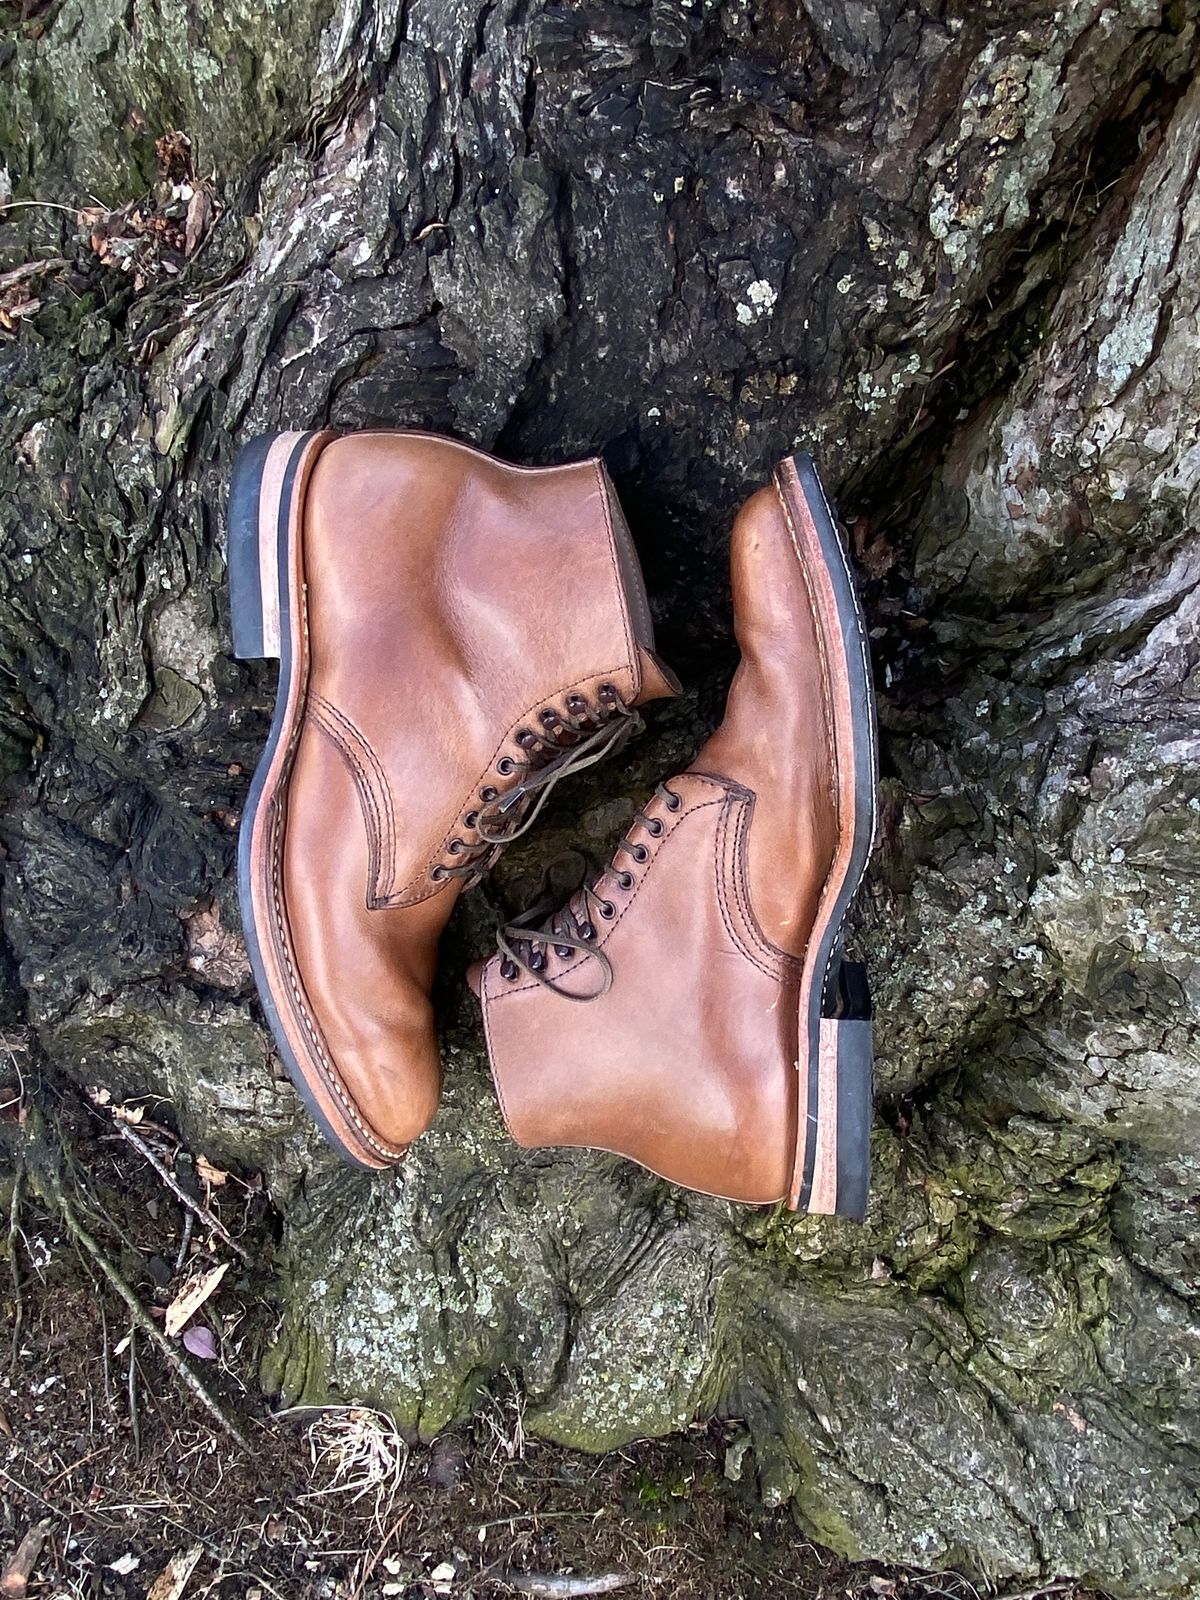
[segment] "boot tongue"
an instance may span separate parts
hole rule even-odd
[[[640,687],[635,703],[639,705],[653,699],[675,697],[681,693],[682,686],[677,676],[656,653],[639,644],[637,648],[638,662],[640,670]]]
[[[477,999],[481,998],[482,975],[486,964],[485,960],[476,960],[469,965],[466,975],[467,984]]]

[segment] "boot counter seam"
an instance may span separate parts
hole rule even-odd
[[[616,546],[616,539],[602,463],[598,458],[592,464],[603,511],[604,526],[607,537],[607,547],[615,595],[619,610],[627,657],[627,666],[635,693],[640,686],[636,652],[627,598],[621,576],[620,561]]]

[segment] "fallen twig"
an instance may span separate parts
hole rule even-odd
[[[183,1223],[181,1239],[174,1266],[175,1273],[179,1273],[185,1264],[193,1230],[193,1212],[189,1209],[185,1209],[183,1217]]]
[[[14,1179],[11,1198],[7,1244],[14,1301],[14,1314],[10,1356],[10,1373],[15,1371],[24,1316],[24,1302],[20,1271],[17,1254],[17,1241],[19,1233],[20,1205],[24,1182],[24,1166],[18,1166]]]
[[[63,258],[47,258],[43,260],[30,261],[0,273],[0,290],[4,290],[42,272],[60,270],[68,266],[68,261]]]
[[[406,1506],[392,1524],[380,1544],[368,1560],[348,1600],[359,1600],[380,1561],[412,1511],[412,1506]]]
[[[52,1524],[50,1519],[44,1519],[29,1529],[7,1564],[0,1579],[0,1595],[5,1600],[22,1600],[26,1594],[29,1581]]]
[[[588,1577],[575,1577],[556,1575],[523,1573],[510,1571],[504,1574],[501,1581],[520,1593],[537,1597],[541,1600],[573,1600],[577,1597],[591,1596],[610,1593],[631,1586],[636,1580],[633,1574],[611,1573]]]
[[[249,1253],[232,1236],[211,1210],[186,1192],[151,1148],[128,1123],[116,1119],[113,1124],[121,1137],[141,1154],[176,1198],[219,1237],[244,1262],[248,1263],[250,1259]]]
[[[251,1453],[250,1445],[238,1427],[225,1413],[175,1345],[160,1330],[99,1244],[76,1215],[73,1204],[62,1188],[56,1175],[48,1174],[47,1188],[68,1227],[115,1291],[127,1303],[136,1325],[155,1343],[180,1382],[205,1408],[225,1433],[235,1441],[247,1454]]]
[[[131,1327],[128,1342],[129,1359],[127,1385],[128,1403],[134,1462],[141,1462],[141,1437],[136,1388],[136,1327]]]
[[[1017,1592],[1007,1592],[995,1597],[995,1600],[1042,1600],[1046,1596],[1061,1594],[1074,1590],[1077,1586],[1075,1580],[1064,1579],[1051,1582],[1034,1589]]]

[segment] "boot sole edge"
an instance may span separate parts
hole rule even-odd
[[[310,431],[265,434],[249,442],[234,461],[228,505],[228,566],[234,653],[240,659],[279,659],[280,669],[271,726],[253,777],[239,831],[238,886],[243,931],[259,998],[278,1053],[302,1102],[328,1144],[351,1166],[373,1172],[391,1163],[363,1149],[348,1122],[342,1127],[329,1098],[319,1091],[320,1069],[307,1070],[294,1046],[284,1013],[292,1008],[279,1002],[273,970],[279,965],[273,921],[266,913],[265,875],[269,830],[278,824],[277,807],[286,788],[293,734],[302,715],[304,669],[293,648],[292,569],[302,476],[333,435]]]
[[[816,548],[797,551],[798,557],[817,556],[825,579],[825,640],[838,650],[834,666],[842,695],[832,694],[841,842],[813,930],[801,983],[800,1072],[796,1160],[788,1202],[790,1208],[863,1220],[869,1192],[869,1139],[873,1108],[872,1026],[868,1017],[846,1018],[827,1014],[832,980],[840,962],[845,918],[864,878],[876,826],[877,744],[875,701],[865,624],[843,542],[811,457],[797,453],[780,464],[775,477],[779,494],[794,505],[798,499],[808,517],[803,531]],[[847,804],[847,778],[852,778],[852,793]]]

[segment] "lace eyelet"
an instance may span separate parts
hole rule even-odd
[[[536,737],[532,730],[526,729],[521,729],[516,735],[516,742],[521,748],[528,749],[534,744]]]
[[[517,978],[519,969],[515,963],[509,959],[505,959],[500,966],[500,974],[503,979],[510,982]]]
[[[585,699],[580,694],[572,694],[567,697],[566,703],[569,712],[575,715],[583,713],[587,708]]]
[[[612,703],[618,699],[616,687],[611,682],[607,682],[600,685],[598,692],[599,696],[603,701]]]
[[[555,945],[555,953],[560,959],[565,960],[569,959],[574,953],[571,946]]]
[[[448,849],[451,854],[460,854],[465,850],[466,846],[462,839],[455,837],[449,842]]]
[[[631,852],[635,860],[639,863],[645,863],[649,858],[649,849],[644,845],[639,843],[633,846]]]
[[[465,815],[464,820],[464,825],[469,828],[474,829],[480,817],[478,811],[472,810]]]
[[[538,973],[544,970],[546,963],[546,958],[544,953],[540,951],[536,951],[530,956],[529,963],[529,967],[533,972]]]
[[[504,756],[499,759],[496,764],[496,771],[503,776],[510,776],[515,770],[515,764],[510,757]]]
[[[628,890],[632,888],[634,884],[634,876],[631,872],[623,871],[617,875],[617,881],[620,887],[624,890]]]
[[[666,798],[666,803],[670,811],[674,812],[678,812],[682,806],[683,802],[682,797],[674,791],[667,791]]]
[[[587,942],[593,941],[596,937],[596,930],[594,926],[591,922],[587,922],[581,925],[579,932],[582,939]]]
[[[432,867],[430,875],[433,881],[440,882],[445,880],[448,875],[448,869],[443,865],[439,864]]]
[[[551,709],[545,709],[540,714],[540,719],[544,726],[548,728],[552,727],[560,721],[558,713]]]
[[[492,802],[497,798],[498,792],[495,788],[489,785],[482,788],[479,792],[479,799],[486,804]]]
[[[603,901],[598,908],[599,914],[606,920],[612,920],[616,913],[616,907],[611,901]]]
[[[665,831],[665,825],[660,818],[650,818],[647,822],[647,827],[652,836],[660,839]]]

